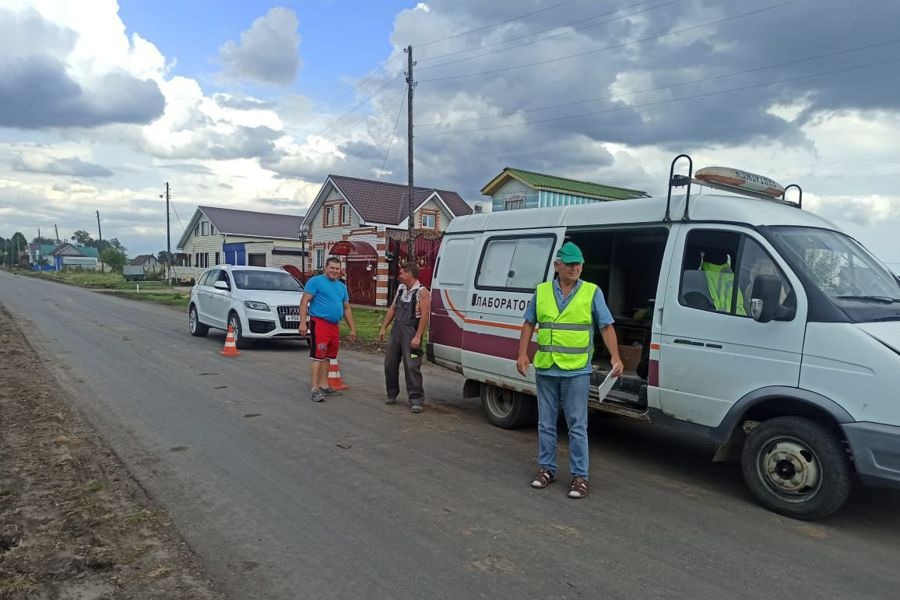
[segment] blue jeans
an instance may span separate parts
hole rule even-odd
[[[589,458],[587,430],[588,414],[587,404],[590,384],[590,374],[582,374],[568,377],[536,375],[537,400],[538,404],[538,430],[539,438],[538,461],[541,469],[548,469],[555,474],[557,470],[557,424],[559,408],[562,407],[568,428],[569,434],[570,468],[572,476],[588,478]]]

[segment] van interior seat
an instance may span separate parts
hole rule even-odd
[[[710,295],[706,273],[700,270],[687,270],[682,273],[681,296],[682,303],[687,306],[704,310],[716,311],[716,307]]]

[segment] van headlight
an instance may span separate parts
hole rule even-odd
[[[262,302],[254,301],[244,301],[244,306],[249,309],[260,311],[270,311],[270,307],[266,303]]]

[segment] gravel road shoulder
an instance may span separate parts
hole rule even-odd
[[[0,600],[25,598],[82,599],[191,599],[218,600],[224,597],[216,590],[166,516],[134,481],[117,457],[90,429],[83,419],[69,408],[63,389],[56,383],[14,323],[8,312],[0,305]]]

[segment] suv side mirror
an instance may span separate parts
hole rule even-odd
[[[231,289],[227,282],[219,280],[215,282],[214,287],[216,289],[223,290],[227,291]]]
[[[780,298],[782,287],[781,281],[778,277],[773,275],[761,274],[754,278],[751,293],[751,315],[754,320],[758,322],[765,323],[769,322],[779,316]]]

